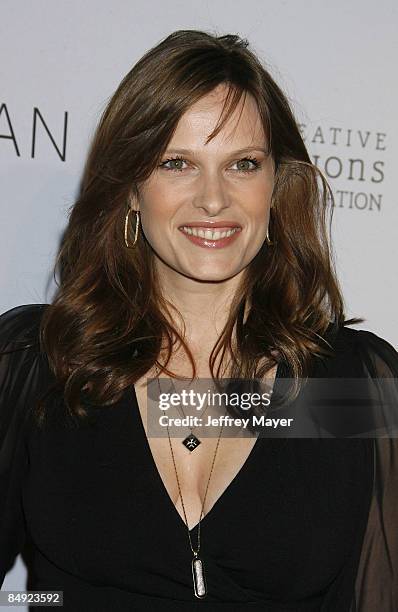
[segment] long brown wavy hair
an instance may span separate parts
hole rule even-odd
[[[276,170],[269,231],[273,246],[265,243],[247,268],[245,277],[231,305],[228,321],[209,358],[209,364],[213,379],[217,379],[226,350],[232,357],[231,378],[262,378],[279,359],[288,363],[296,380],[308,375],[311,355],[329,355],[332,347],[323,336],[331,322],[338,326],[364,321],[358,318],[345,321],[343,300],[335,272],[331,249],[332,195],[327,183],[310,159],[287,99],[245,40],[233,34],[218,36],[203,31],[182,30],[172,33],[145,54],[123,79],[101,117],[86,164],[79,197],[70,210],[69,219],[54,269],[59,265],[60,281],[54,298],[42,316],[40,340],[58,384],[62,386],[66,405],[73,416],[84,417],[86,413],[82,397],[97,405],[114,404],[127,388],[146,374],[155,363],[169,376],[178,376],[167,368],[175,343],[179,342],[191,362],[194,378],[197,374],[194,359],[184,339],[166,316],[171,306],[161,295],[154,267],[154,253],[141,231],[135,249],[127,249],[124,244],[124,220],[133,193],[139,197],[139,187],[158,165],[182,115],[193,104],[220,84],[228,85],[228,93],[219,122],[208,141],[215,137],[230,117],[243,95],[250,93],[256,101]],[[167,341],[167,359],[163,365],[158,360],[164,337]],[[222,359],[216,373],[214,367],[221,350]],[[244,315],[247,303],[251,306],[246,321]],[[234,329],[237,343],[233,347]]]

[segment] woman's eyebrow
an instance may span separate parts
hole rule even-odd
[[[262,146],[260,144],[259,146],[255,145],[256,146],[251,146],[240,149],[233,151],[227,152],[227,156],[239,155],[253,151],[260,151],[266,154],[269,152]],[[166,150],[165,154],[172,154],[170,153],[178,154],[195,156],[196,152],[194,150],[183,148],[171,148]]]

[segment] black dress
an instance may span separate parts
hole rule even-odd
[[[186,526],[169,497],[153,459],[138,408],[134,388],[129,388],[114,407],[89,407],[93,424],[74,429],[64,425],[61,401],[54,401],[50,423],[40,432],[27,415],[36,393],[52,380],[46,360],[37,347],[37,330],[45,304],[14,307],[0,317],[0,351],[33,342],[32,346],[0,357],[0,586],[17,555],[27,542],[33,552],[31,590],[63,590],[64,611],[210,611],[246,612],[253,609],[265,612],[393,612],[398,610],[398,438],[375,437],[314,439],[290,438],[258,438],[246,462],[201,523],[201,551],[206,569],[208,596],[199,601],[193,594],[190,551]],[[376,387],[380,377],[398,378],[398,354],[389,343],[371,332],[343,327],[332,337],[336,356],[318,362],[316,376],[375,378]],[[279,365],[276,382],[287,373]],[[191,531],[195,543],[197,526]]]

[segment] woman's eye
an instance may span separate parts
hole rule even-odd
[[[237,166],[238,164],[238,170],[242,172],[251,172],[255,171],[260,168],[260,163],[254,158],[244,158],[236,162]]]
[[[161,167],[165,168],[167,170],[177,171],[181,171],[184,169],[182,166],[183,163],[186,163],[184,159],[180,158],[170,158],[161,163],[160,166]]]

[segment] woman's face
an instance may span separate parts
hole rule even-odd
[[[206,138],[213,130],[220,115],[226,87],[221,85],[196,103],[182,116],[160,164],[146,181],[140,186],[138,203],[143,231],[155,254],[156,266],[161,278],[176,274],[200,281],[222,281],[238,275],[248,266],[263,244],[267,231],[274,179],[274,165],[271,156],[267,155],[267,143],[256,104],[252,96],[248,94],[238,123],[238,117],[243,105],[243,97],[228,122],[213,140],[205,145]],[[216,234],[202,234],[214,225],[218,226]],[[231,237],[225,236],[224,231],[234,232]]]

